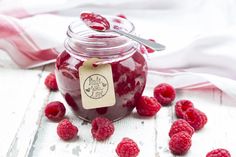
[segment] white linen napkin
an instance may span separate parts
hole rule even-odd
[[[149,38],[153,38],[167,47],[166,51],[149,54],[149,60],[148,60],[150,75],[153,79],[157,73],[170,76],[169,82],[177,88],[183,88],[187,89],[212,87],[212,85],[217,87],[226,93],[234,97],[236,96],[236,17],[236,1],[232,0],[184,0],[180,1],[176,0],[121,0],[117,1],[103,0],[40,0],[36,1],[26,0],[0,0],[0,48],[9,54],[14,62],[23,68],[39,66],[50,62],[54,62],[56,57],[63,47],[63,42],[66,36],[67,26],[73,21],[77,20],[80,12],[84,10],[113,15],[120,14],[125,14],[135,24],[137,34],[143,37]],[[0,65],[4,67],[6,63],[2,62]]]

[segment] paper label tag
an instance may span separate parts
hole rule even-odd
[[[96,61],[100,61],[97,59],[95,57],[84,62],[83,64],[79,69],[80,82],[80,86],[82,101],[82,106],[86,109],[91,109],[105,107],[111,106],[115,105],[115,98],[114,85],[111,66],[110,64],[105,64],[94,66],[93,65]]]

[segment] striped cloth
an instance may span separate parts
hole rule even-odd
[[[235,66],[236,60],[236,1],[232,0],[181,0],[152,0],[148,1],[144,0],[121,0],[117,1],[103,0],[34,0],[0,0],[0,48],[6,52],[19,67],[24,68],[31,68],[54,62],[58,54],[63,48],[63,44],[66,34],[67,26],[73,21],[78,20],[78,16],[81,11],[87,10],[109,15],[124,14],[136,24],[136,32],[147,38],[153,38],[167,47],[167,51],[151,53],[148,58],[150,82],[159,83],[157,76],[161,74],[167,76],[166,82],[173,84],[176,88],[185,89],[199,89],[216,87],[228,94],[235,97],[236,95],[236,70]]]

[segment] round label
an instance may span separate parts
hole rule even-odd
[[[84,82],[83,87],[83,89],[87,96],[93,99],[99,99],[105,96],[106,95],[109,88],[108,86],[109,86],[107,79],[102,75],[98,74],[95,74],[88,76]]]

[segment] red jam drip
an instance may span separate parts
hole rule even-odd
[[[92,13],[81,13],[80,17],[83,22],[89,27],[94,30],[99,31],[105,31],[110,29],[110,24],[106,18],[100,15]]]

